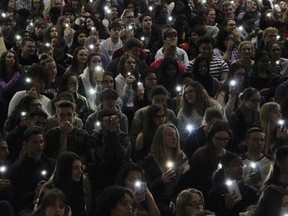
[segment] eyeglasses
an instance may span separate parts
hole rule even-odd
[[[226,142],[230,140],[232,138],[228,137],[215,137],[213,138],[217,141],[226,141]]]

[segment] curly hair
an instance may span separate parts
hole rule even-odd
[[[10,53],[14,54],[15,60],[15,62],[13,66],[13,70],[16,72],[20,72],[19,60],[18,59],[17,55],[14,51],[10,50],[7,51],[2,53],[1,57],[0,58],[0,80],[4,80],[7,81],[7,77],[6,68],[5,70],[6,65],[5,60],[7,55]]]

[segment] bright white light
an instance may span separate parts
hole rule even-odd
[[[275,63],[277,64],[275,65],[279,65],[280,63],[280,61],[278,59]]]
[[[2,174],[6,172],[7,168],[7,167],[3,165],[3,166],[0,167],[0,171]]]
[[[134,182],[136,183],[134,184],[136,188],[137,186],[137,188],[141,187],[141,181],[138,180]]]
[[[148,11],[153,11],[153,7],[151,6],[150,5],[148,9],[150,10]]]
[[[108,6],[104,6],[104,10],[106,11],[110,8]]]
[[[223,167],[221,163],[218,164],[218,169],[222,169],[222,167]]]
[[[276,39],[279,40],[281,38],[278,34],[278,36],[276,36]]]
[[[201,2],[202,4],[206,4],[207,2],[207,0],[202,0]]]
[[[174,167],[174,163],[171,161],[167,161],[166,166],[168,169],[172,169]]]
[[[107,14],[111,14],[112,10],[111,12],[111,9],[107,9],[106,12]]]
[[[229,84],[231,86],[235,86],[237,82],[235,80],[231,80]]]
[[[133,28],[132,24],[131,26],[130,24],[128,27],[129,30],[132,30]]]
[[[47,172],[46,170],[42,170],[41,173],[42,176],[46,176]]]
[[[34,26],[34,23],[32,22],[31,21],[29,25],[32,27]]]
[[[22,115],[23,117],[27,115],[27,112],[22,111],[21,113],[21,117]]]
[[[100,67],[99,65],[95,67],[95,70],[98,72],[102,71],[101,65]]]
[[[100,127],[101,124],[100,121],[97,121],[96,124],[96,126]]]
[[[269,18],[272,17],[272,13],[270,12],[265,15]]]
[[[181,86],[177,86],[176,89],[177,92],[181,92],[182,91],[182,87]]]
[[[258,166],[257,165],[255,162],[251,162],[250,165],[251,168],[254,169]]]
[[[68,28],[69,26],[68,22],[67,24],[66,22],[65,27]]]
[[[285,121],[283,120],[279,120],[278,123],[280,125],[284,125]]]
[[[96,27],[91,27],[91,31],[96,31]]]
[[[144,84],[142,82],[138,82],[137,85],[139,86]]]
[[[50,43],[45,43],[46,48],[47,47],[50,47],[51,46]]]
[[[31,83],[32,79],[31,81],[31,78],[27,77],[29,78],[26,78],[25,82],[26,80],[26,83]]]
[[[227,186],[231,186],[232,184],[232,182],[229,178],[228,180],[227,178],[226,183]]]
[[[3,18],[7,17],[6,13],[3,12],[1,15]]]
[[[194,129],[193,125],[189,124],[186,125],[186,129],[189,133],[190,132]]]
[[[234,1],[230,1],[231,4],[234,4]]]
[[[238,29],[240,31],[242,31],[244,29],[243,26],[239,26]]]
[[[145,39],[145,37],[143,35],[141,38],[141,41],[144,41]]]
[[[172,15],[171,17],[170,15],[168,18],[169,21],[172,21],[173,19]]]
[[[130,76],[131,74],[131,72],[128,72],[127,75]]]
[[[94,49],[95,46],[92,44],[91,44],[87,47],[90,49]]]
[[[92,95],[96,93],[95,89],[91,88],[89,91],[90,95]]]
[[[21,40],[21,36],[19,35],[17,35],[15,36],[16,40]]]

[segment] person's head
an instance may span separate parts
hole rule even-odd
[[[74,51],[72,62],[72,67],[75,68],[80,65],[85,65],[87,62],[87,58],[88,54],[87,50],[83,47],[77,47]]]
[[[264,45],[266,46],[267,43],[271,41],[275,41],[277,37],[279,34],[278,30],[276,28],[272,27],[267,27],[263,32],[263,37]]]
[[[248,78],[248,74],[246,69],[245,66],[239,63],[235,62],[230,67],[230,77],[231,81],[232,79],[236,81],[236,85],[240,87],[239,89],[243,90],[240,88],[244,86],[242,85],[245,84],[245,81],[248,82],[247,80]]]
[[[221,158],[221,162],[222,168],[224,172],[226,178],[233,180],[233,179],[237,180],[241,180],[243,173],[243,162],[240,156],[234,153],[229,153],[231,152],[227,153]]]
[[[31,38],[25,37],[27,38],[23,38],[21,42],[22,54],[22,56],[29,56],[34,54],[35,52],[36,47],[35,45],[35,41]]]
[[[200,37],[197,43],[197,47],[202,57],[209,59],[212,58],[214,46],[214,39],[212,37],[208,36],[202,36],[204,37]]]
[[[42,132],[43,131],[39,128],[33,127],[34,128],[30,128],[26,129],[22,137],[23,141],[23,145],[29,157],[37,159],[41,159],[40,158],[43,152],[44,146],[44,138]]]
[[[1,134],[0,137],[0,161],[2,161],[6,160],[8,155],[9,155],[9,151],[8,146],[6,141],[2,136]]]
[[[35,35],[38,37],[42,37],[46,28],[46,24],[45,20],[41,19],[37,19],[37,21],[36,19],[34,23],[35,29]]]
[[[119,170],[116,179],[116,184],[124,187],[128,188],[133,191],[134,187],[136,181],[144,181],[144,172],[142,168],[138,165],[133,162],[126,162]]]
[[[153,142],[152,142],[151,146],[150,155],[152,155],[155,159],[161,163],[162,163],[161,166],[166,164],[165,163],[169,160],[178,160],[180,156],[182,153],[180,147],[180,138],[178,130],[176,126],[170,123],[166,123],[159,126],[154,136]],[[172,152],[172,156],[168,154],[168,151]],[[171,157],[173,158],[168,158]]]
[[[67,91],[72,93],[76,93],[78,90],[78,79],[76,74],[71,72],[67,72],[62,75],[61,80],[59,86],[59,93]]]
[[[167,111],[162,105],[156,104],[152,104],[154,105],[150,105],[147,110],[147,116],[149,124],[150,125],[146,125],[150,128],[156,129],[161,125],[167,123]],[[147,127],[146,129],[148,129]],[[144,128],[143,129],[144,131]]]
[[[268,52],[269,56],[271,59],[271,60],[275,61],[280,59],[281,55],[281,51],[282,45],[277,41],[271,41],[266,44],[266,51]]]
[[[262,71],[266,71],[269,65],[270,58],[267,52],[263,50],[257,50],[257,53],[256,51],[254,57],[255,61],[254,66],[257,72],[257,73],[261,73]]]
[[[209,130],[211,126],[212,126],[214,122],[223,120],[223,115],[222,111],[218,108],[214,107],[210,107],[208,108],[207,108],[204,114],[202,125],[206,125],[206,127],[208,127]]]
[[[248,88],[247,88],[241,93],[239,97],[243,102],[244,105],[248,108],[252,110],[257,110],[258,106],[259,108],[260,100],[260,94],[258,90],[254,88],[250,87]]]
[[[98,53],[92,53],[88,55],[87,62],[87,66],[89,67],[89,71],[90,73],[95,71],[96,66],[98,66],[102,67],[102,62],[101,55]]]
[[[61,100],[57,103],[56,104],[56,115],[60,124],[64,121],[70,121],[68,122],[72,123],[73,119],[75,116],[75,106],[71,101],[65,100]]]
[[[193,69],[193,75],[196,81],[199,77],[210,76],[209,74],[210,66],[208,59],[203,57],[204,56],[200,56],[196,58],[194,62]]]
[[[99,53],[100,51],[100,41],[98,37],[94,35],[92,35],[88,37],[85,41],[84,47],[85,47],[89,54],[95,53]]]
[[[61,216],[65,216],[65,212],[67,204],[67,202],[66,198],[64,194],[61,190],[54,188],[56,189],[47,190],[44,195],[42,199],[41,198],[41,203],[38,207],[33,213],[33,215],[39,215],[52,216],[56,215]]]
[[[59,154],[57,158],[56,165],[52,177],[51,175],[51,179],[57,188],[61,189],[65,194],[70,191],[65,191],[65,189],[73,183],[77,183],[81,181],[83,172],[82,169],[82,164],[81,159],[76,153],[68,151]],[[72,189],[74,188],[70,188],[70,190]]]
[[[42,105],[40,100],[34,96],[30,95],[25,95],[16,106],[13,112],[18,112],[16,113],[25,115],[30,112],[33,111],[41,109],[41,107]],[[22,113],[23,111],[25,114]]]
[[[228,46],[229,41],[234,41],[234,34],[230,32],[223,30],[219,31],[219,32],[217,36],[216,43],[216,47],[222,51],[225,52]]]
[[[243,24],[243,28],[244,28],[246,32],[252,32],[255,26],[255,18],[252,14],[246,13],[245,13],[242,19]]]
[[[121,18],[125,23],[127,27],[129,24],[133,24],[135,22],[134,11],[130,9],[125,9],[122,14],[121,17]]]
[[[144,86],[146,90],[152,90],[153,87],[157,85],[157,77],[155,72],[153,71],[148,71],[148,72],[144,74],[140,77],[142,82],[143,82]]]
[[[223,29],[227,31],[229,33],[233,33],[234,29],[235,31],[237,27],[236,22],[235,20],[230,18],[231,19],[228,19],[224,20],[223,24],[221,25],[223,25]]]
[[[223,121],[217,121],[213,123],[208,133],[207,140],[208,138],[208,149],[212,150],[213,151],[220,151],[226,148],[230,143],[232,139],[232,133],[227,122]]]
[[[163,42],[168,41],[169,41],[175,44],[176,46],[177,44],[178,38],[178,34],[176,30],[172,28],[167,28],[163,30],[162,33],[162,38]]]
[[[105,89],[101,92],[100,93],[99,98],[103,109],[110,109],[114,110],[115,108],[118,96],[115,90],[110,88],[106,88],[108,89]]]
[[[166,79],[164,78],[172,79],[176,78],[179,74],[179,69],[177,61],[173,58],[167,57],[169,58],[164,58],[164,60],[161,65],[161,76],[160,74],[161,79]]]
[[[3,71],[2,72],[0,76],[0,77],[4,78],[5,71],[4,70],[5,67],[9,68],[9,67],[14,69],[15,71],[19,71],[19,61],[17,56],[15,52],[11,50],[9,50],[4,52],[3,52],[0,59],[0,64]]]
[[[47,58],[41,61],[41,65],[47,70],[48,74],[49,83],[54,83],[57,75],[57,66],[55,60],[53,58],[49,57],[50,58]]]
[[[165,107],[166,107],[167,103],[168,96],[168,92],[164,86],[160,85],[157,85],[153,87],[151,91],[152,104],[159,104]]]
[[[152,18],[150,14],[148,13],[144,13],[146,14],[142,14],[139,18],[140,24],[141,22],[141,27],[145,30],[151,30],[152,26]]]
[[[127,53],[123,54],[125,55],[122,55],[119,61],[118,65],[118,69],[123,76],[124,77],[126,78],[128,76],[128,72],[129,72],[136,77],[136,80],[139,77],[137,63],[135,58]]]
[[[120,34],[120,38],[122,42],[123,43],[124,43],[129,39],[134,38],[133,33],[128,29],[122,29],[121,33]]]
[[[11,17],[7,17],[8,16],[4,17],[1,17],[0,20],[0,24],[2,32],[2,34],[8,35],[11,32],[12,28],[12,21]]]
[[[123,50],[128,54],[132,56],[137,59],[139,59],[140,53],[143,47],[143,46],[142,42],[135,38],[131,38],[126,41],[125,42],[123,46]]]
[[[206,8],[204,12],[204,14],[206,21],[207,24],[214,24],[216,17],[216,12],[215,8],[211,7],[210,8]]]
[[[245,138],[246,145],[248,146],[248,152],[255,153],[259,153],[263,152],[265,145],[265,135],[264,131],[260,128],[256,127],[252,127],[254,128],[250,128],[246,133]]]
[[[116,216],[120,215],[127,216],[132,215],[132,207],[134,196],[133,197],[133,192],[129,189],[125,187],[121,186],[117,186],[113,185],[115,186],[110,186],[104,189],[101,193],[99,197],[99,214],[102,216]]]
[[[76,46],[74,47],[80,47],[78,46],[84,47],[85,41],[87,37],[86,32],[83,30],[80,30],[76,31],[73,37],[73,40],[72,45]]]
[[[179,216],[189,216],[194,215],[199,212],[202,212],[204,209],[204,197],[202,193],[198,190],[193,188],[188,188],[190,189],[186,189],[179,193],[176,200],[176,215]]]
[[[224,1],[221,6],[221,9],[220,9],[223,14],[226,18],[234,18],[233,5],[230,1]]]
[[[48,57],[53,58],[53,47],[49,44],[51,43],[47,43],[42,45],[41,45],[38,50],[38,59],[41,61],[47,58]]]
[[[238,49],[238,53],[239,57],[245,59],[249,58],[249,59],[253,57],[254,49],[254,48],[253,44],[249,41],[243,41],[239,44]]]
[[[34,110],[28,113],[27,118],[27,123],[29,128],[37,127],[37,128],[41,129],[42,132],[45,132],[46,128],[48,115],[43,111],[40,109],[36,110]],[[36,102],[36,104],[39,104],[39,102]]]
[[[174,59],[176,55],[177,49],[177,48],[176,44],[170,41],[166,41],[163,43],[163,47],[162,51],[165,59],[166,58],[172,58]]]
[[[48,75],[46,71],[42,66],[38,65],[32,65],[30,69],[28,70],[27,77],[28,78],[30,79],[30,83],[26,83],[29,84],[36,89],[37,93],[42,93],[45,89],[45,87],[49,81],[48,80]]]
[[[110,89],[114,89],[115,79],[113,74],[109,72],[104,72],[103,77],[102,85],[103,89],[107,88]]]
[[[205,35],[206,31],[204,30],[202,26],[194,26],[196,27],[192,28],[189,34],[190,42],[191,42],[196,45],[198,41],[199,38]]]
[[[258,11],[259,9],[258,1],[254,0],[250,0],[252,1],[247,1],[245,5],[246,9],[247,12],[251,12],[253,13]]]
[[[120,38],[120,35],[122,27],[120,23],[116,21],[114,21],[110,23],[108,27],[110,34],[111,39],[113,40],[113,39],[115,40]]]
[[[273,126],[277,125],[279,121],[280,120],[282,119],[281,108],[279,104],[275,102],[267,102],[261,106],[260,115],[260,117],[261,125],[264,130],[266,129],[268,125]]]
[[[193,216],[216,216],[216,214],[215,213],[208,210],[203,210],[205,211],[195,213]]]
[[[275,185],[270,185],[263,191],[259,199],[256,210],[255,215],[268,216],[279,216],[286,215],[288,212],[287,205],[288,207],[288,194],[285,188]]]

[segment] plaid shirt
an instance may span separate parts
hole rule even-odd
[[[231,54],[229,61],[226,63],[229,65],[233,62],[237,60],[238,58],[238,52],[236,48],[233,48]],[[219,59],[223,59],[224,53],[226,53],[217,48],[214,48],[213,53],[214,56]]]

